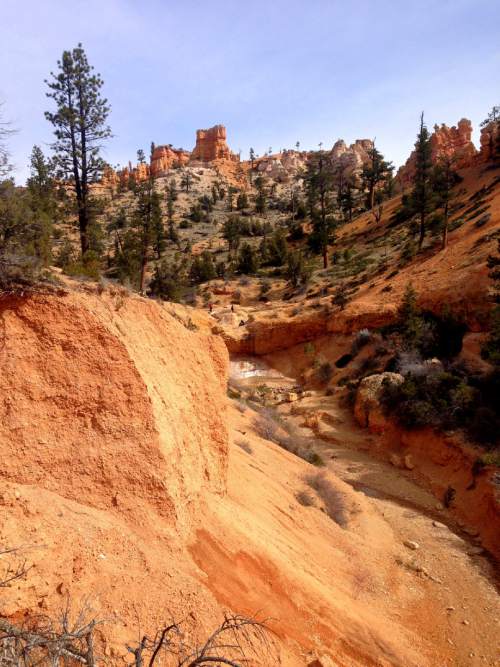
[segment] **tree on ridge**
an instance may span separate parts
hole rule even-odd
[[[103,141],[111,136],[111,131],[107,123],[110,107],[107,100],[100,95],[103,82],[99,74],[94,73],[82,45],[78,45],[73,51],[64,51],[58,63],[58,73],[51,73],[52,80],[46,82],[49,89],[46,96],[54,100],[56,107],[56,112],[47,111],[44,116],[53,124],[56,140],[52,145],[55,155],[55,162],[61,177],[71,182],[76,196],[80,241],[82,257],[90,250],[89,228],[91,221],[91,207],[89,185],[100,177],[104,166],[100,153]]]

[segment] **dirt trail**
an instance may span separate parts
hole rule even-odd
[[[315,392],[308,392],[307,397],[291,403],[281,403],[276,409],[288,428],[295,434],[307,438],[312,447],[325,462],[327,468],[368,498],[378,514],[389,526],[401,544],[408,544],[405,555],[398,564],[407,580],[407,586],[413,588],[416,594],[411,605],[405,605],[405,600],[393,600],[402,623],[412,627],[431,644],[450,657],[443,664],[460,666],[471,665],[500,665],[499,625],[500,621],[500,608],[495,567],[481,548],[477,539],[465,534],[431,493],[420,487],[411,477],[412,472],[399,469],[370,455],[370,449],[377,445],[376,437],[358,427],[349,411],[340,405],[338,393],[327,397]],[[232,360],[231,376],[244,386],[251,389],[264,384],[270,387],[292,388],[296,383],[295,378],[287,378],[260,359]],[[328,424],[324,440],[320,439],[304,423],[308,414],[319,409],[325,410]]]

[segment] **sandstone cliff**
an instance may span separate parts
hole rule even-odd
[[[463,118],[458,122],[457,126],[449,127],[445,124],[434,126],[434,130],[431,136],[431,153],[433,162],[437,162],[441,159],[449,158],[453,160],[453,165],[455,169],[460,169],[472,166],[475,162],[477,151],[471,139],[472,133],[472,125],[470,120]],[[416,155],[414,150],[404,165],[398,170],[398,178],[404,188],[409,186],[413,179],[415,172]]]
[[[217,160],[237,160],[237,156],[231,152],[226,140],[226,128],[222,125],[217,125],[212,128],[197,130],[196,135],[196,144],[191,154],[191,161],[211,162]]]
[[[370,161],[370,152],[373,147],[373,141],[369,139],[359,139],[349,146],[342,140],[338,140],[334,145],[330,154],[331,162],[333,169],[342,169],[345,176],[359,176],[364,165]]]
[[[188,163],[190,155],[190,153],[182,149],[176,149],[169,145],[156,146],[151,157],[150,169],[153,176],[156,177],[163,175],[169,170],[175,167],[184,165]]]

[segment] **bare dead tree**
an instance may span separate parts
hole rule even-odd
[[[271,654],[271,644],[265,622],[235,614],[226,614],[222,623],[202,643],[193,645],[193,641],[186,641],[183,627],[185,623],[170,623],[158,631],[153,640],[144,635],[135,647],[127,647],[134,657],[133,667],[153,667],[161,656],[169,656],[177,667],[207,667],[228,665],[232,667],[243,667],[250,664],[251,655]]]
[[[7,175],[11,168],[9,161],[9,153],[7,145],[8,137],[15,133],[15,131],[9,122],[4,120],[2,108],[4,103],[0,101],[0,179]]]

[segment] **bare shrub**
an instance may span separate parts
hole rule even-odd
[[[356,356],[359,351],[367,344],[369,343],[372,338],[371,332],[366,328],[364,328],[357,332],[357,333],[351,347],[351,355]]]
[[[253,450],[248,440],[244,439],[237,439],[239,440],[235,440],[235,444],[243,450],[249,454],[253,454]]]
[[[245,404],[244,400],[240,399],[238,400],[236,400],[236,406],[238,410],[241,414],[244,414],[245,413],[247,409],[247,405]]]
[[[312,488],[316,491],[325,504],[326,511],[329,517],[337,523],[340,527],[347,528],[349,521],[349,512],[346,501],[345,495],[335,487],[325,472],[319,472],[315,474],[308,476],[305,481]]]
[[[321,384],[327,384],[331,379],[333,375],[333,370],[332,365],[328,362],[323,362],[319,367],[317,371],[317,375],[318,379]]]
[[[306,507],[315,505],[314,504],[314,500],[310,493],[306,491],[303,490],[299,492],[295,496],[297,500],[301,505]]]
[[[261,408],[258,411],[258,415],[254,418],[253,425],[254,429],[258,435],[264,439],[280,444],[280,440],[278,433],[280,429],[280,425],[277,422],[271,409]]]

